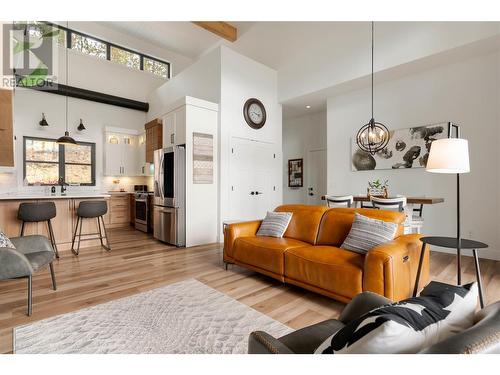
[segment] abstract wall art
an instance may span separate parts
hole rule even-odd
[[[213,152],[213,135],[193,132],[193,184],[213,184],[213,161],[214,157]]]
[[[423,168],[426,166],[431,144],[435,139],[447,138],[447,122],[441,123],[394,130],[389,131],[390,137],[388,145],[382,150],[373,155],[363,151],[357,146],[354,137],[351,142],[351,165],[353,171],[357,171],[381,169],[398,169]]]

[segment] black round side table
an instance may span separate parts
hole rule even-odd
[[[481,277],[479,263],[477,255],[477,250],[487,248],[487,244],[478,241],[466,239],[461,239],[459,244],[457,237],[449,237],[430,236],[428,237],[421,237],[422,245],[416,278],[413,294],[414,298],[418,291],[418,286],[420,279],[421,270],[426,248],[426,244],[440,247],[457,249],[457,284],[461,286],[461,256],[460,249],[470,249],[472,250],[475,263],[476,276],[478,284],[479,297],[481,308],[485,307],[484,306]]]

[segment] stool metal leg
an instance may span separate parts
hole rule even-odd
[[[53,290],[57,290],[57,288],[55,276],[53,265],[52,261],[49,265],[51,276],[52,283],[53,289]]]
[[[83,218],[81,218],[80,221],[80,226],[78,238],[78,244],[76,252],[76,255],[80,254],[79,253],[81,241],[81,235],[83,223]]]
[[[48,223],[49,235],[55,254],[57,259],[59,259],[59,255],[56,242],[55,237],[53,230],[52,223],[51,225],[51,221],[49,218]]]
[[[32,275],[29,275],[28,278],[28,316],[31,316],[32,314]]]
[[[424,257],[426,248],[426,244],[424,242],[422,245],[419,261],[416,277],[416,279],[413,292],[413,297],[416,297],[418,290],[420,278],[422,267]]]
[[[73,253],[74,251],[74,245],[77,233],[78,225],[79,225],[80,217],[77,217],[77,222],[76,224],[74,233],[72,241],[71,250]]]
[[[101,229],[101,225],[99,217],[96,218],[97,221],[99,233],[99,238],[101,246],[102,247],[104,247],[103,242],[102,232]]]
[[[107,237],[107,233],[104,221],[102,216],[100,216],[100,220],[101,218],[104,234],[105,239],[106,237],[106,246],[103,245],[104,248],[108,251],[112,250],[111,249],[108,236]]]
[[[479,296],[481,309],[485,308],[484,307],[484,304],[482,288],[482,283],[481,279],[480,268],[476,249],[472,250],[475,263],[476,276],[478,285]]]

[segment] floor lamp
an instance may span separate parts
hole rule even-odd
[[[436,140],[432,142],[427,164],[426,169],[429,172],[435,173],[456,174],[457,208],[457,284],[461,286],[461,237],[460,214],[460,174],[470,172],[469,158],[468,141],[460,138],[460,126],[448,121],[448,138]],[[456,138],[452,138],[453,130],[455,130]]]

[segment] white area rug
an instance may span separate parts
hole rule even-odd
[[[248,337],[253,330],[263,330],[277,337],[292,332],[290,328],[194,279],[181,282],[103,304],[58,316],[14,329],[14,353],[90,353],[94,354],[105,353],[236,353],[240,354],[247,353]]]

